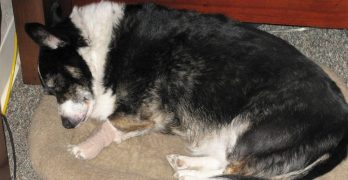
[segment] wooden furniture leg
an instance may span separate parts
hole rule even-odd
[[[12,0],[14,13],[15,22],[18,39],[19,50],[21,61],[23,80],[25,84],[36,84],[40,83],[37,71],[37,61],[39,49],[37,45],[29,38],[25,32],[24,27],[25,23],[30,22],[37,22],[44,23],[44,18],[43,1],[39,0]]]

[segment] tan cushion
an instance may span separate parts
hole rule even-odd
[[[64,129],[58,116],[56,102],[54,97],[44,96],[34,115],[29,137],[30,154],[33,166],[39,175],[44,179],[49,180],[53,179],[76,180],[97,179],[95,180],[122,179],[172,179],[173,172],[166,160],[165,155],[174,153],[181,154],[186,154],[184,144],[178,137],[166,135],[154,134],[130,139],[118,145],[114,144],[103,150],[94,160],[79,160],[75,159],[67,151],[68,144],[76,144],[84,140],[94,128],[94,124],[90,121],[76,129],[70,130]],[[319,179],[348,179],[348,161],[345,161],[333,171]],[[347,100],[348,98],[348,92],[342,81],[338,81],[337,77],[333,72],[327,73],[334,79],[344,92]]]

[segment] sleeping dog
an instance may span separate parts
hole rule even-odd
[[[158,132],[178,135],[187,141],[192,157],[177,155],[168,155],[169,162],[176,172],[176,178],[183,179],[222,178],[239,179],[311,179],[329,171],[347,156],[347,136],[348,106],[336,84],[316,65],[288,43],[270,34],[228,19],[221,15],[206,15],[188,11],[168,9],[154,4],[127,5],[105,1],[81,7],[75,7],[68,18],[62,18],[56,15],[50,27],[35,23],[28,23],[25,28],[30,37],[40,46],[39,72],[43,87],[50,94],[56,96],[63,125],[66,129],[77,127],[88,118],[94,118],[112,125],[113,140],[118,142],[133,137],[153,132]]]

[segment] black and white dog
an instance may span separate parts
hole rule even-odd
[[[179,135],[187,140],[193,156],[168,155],[168,159],[176,171],[177,177],[181,179],[201,179],[209,177],[239,179],[261,178],[270,179],[310,179],[329,171],[346,157],[347,149],[348,106],[337,86],[321,69],[288,43],[270,34],[230,20],[220,15],[205,15],[188,11],[174,10],[152,4],[129,5],[107,2],[103,2],[82,7],[75,7],[69,18],[62,19],[50,26],[32,23],[26,25],[26,31],[34,41],[40,45],[39,71],[44,89],[56,96],[63,125],[67,128],[75,128],[89,117],[109,122],[114,116],[132,117],[133,121],[148,122],[154,124],[144,129],[125,132],[124,139],[154,131]]]

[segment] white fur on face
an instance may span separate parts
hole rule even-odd
[[[72,100],[68,100],[63,103],[59,105],[59,114],[63,117],[69,118],[72,122],[80,122],[84,120],[85,120],[86,117],[89,109],[88,104],[83,102],[81,103],[73,102]]]
[[[114,111],[116,102],[116,97],[110,89],[106,89],[103,85],[104,71],[105,62],[109,51],[109,45],[114,36],[113,31],[114,27],[118,26],[124,15],[124,5],[122,4],[102,1],[104,2],[92,4],[82,7],[74,7],[70,17],[75,26],[81,31],[81,35],[84,37],[88,44],[88,46],[78,49],[78,52],[86,62],[93,76],[92,87],[94,95],[94,108],[91,114],[94,118],[104,120]]]

